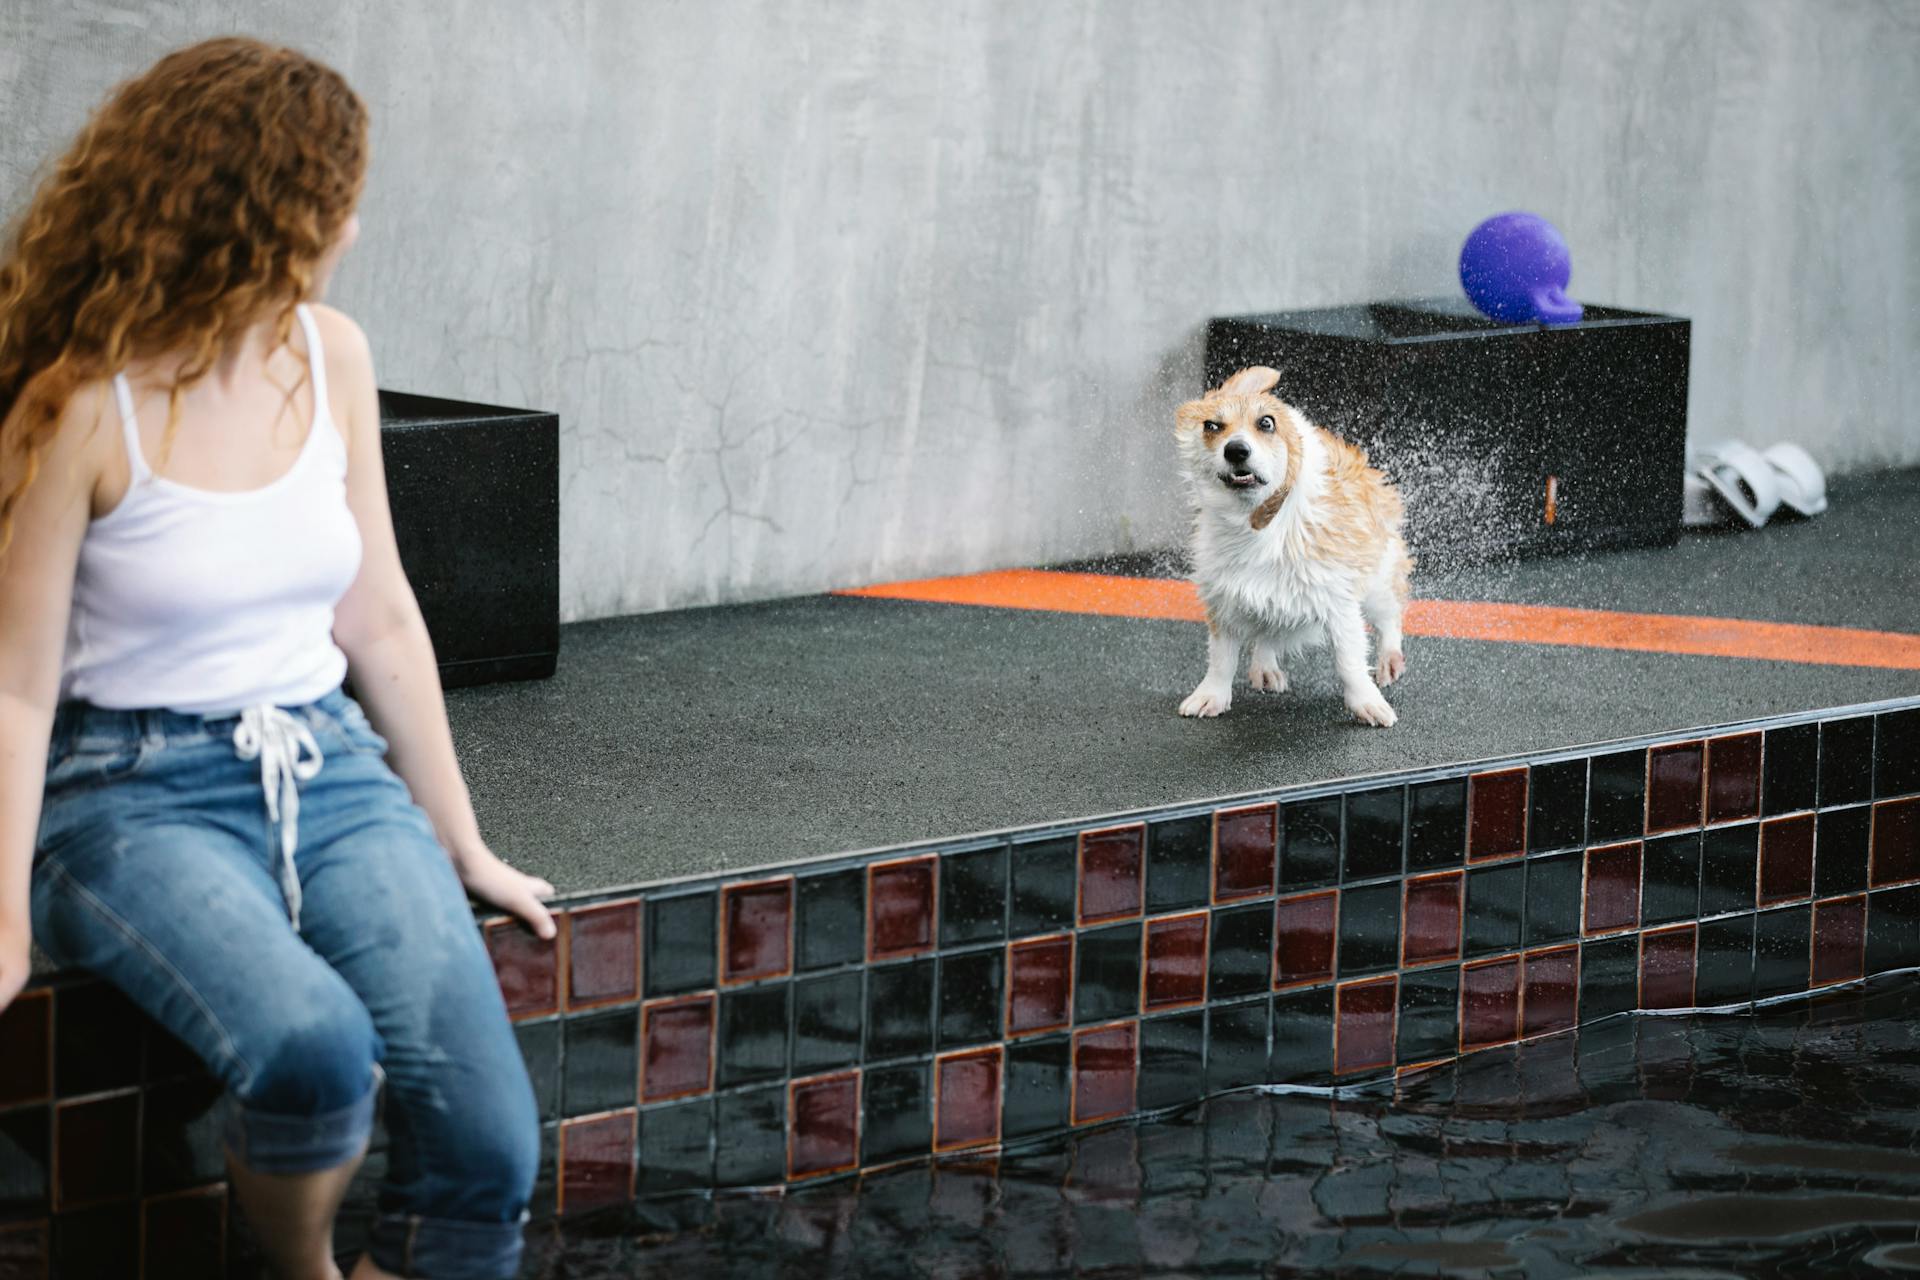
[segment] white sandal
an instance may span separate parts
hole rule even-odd
[[[1802,517],[1815,517],[1827,509],[1826,482],[1823,471],[1804,449],[1792,443],[1779,443],[1764,450],[1761,456],[1774,470],[1782,503]]]
[[[1712,495],[1753,528],[1763,527],[1781,504],[1780,470],[1746,444],[1735,440],[1699,452],[1689,471],[1684,520],[1690,525],[1719,523],[1723,518],[1714,516]]]

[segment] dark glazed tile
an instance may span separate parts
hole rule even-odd
[[[1346,797],[1346,826],[1343,880],[1349,882],[1403,873],[1406,789],[1401,786],[1349,793]]]
[[[1458,871],[1408,879],[1405,883],[1403,964],[1412,965],[1459,957],[1461,949],[1463,877]]]
[[[710,987],[715,983],[716,949],[717,894],[709,891],[647,899],[644,930],[644,987],[648,997],[679,994]]]
[[[143,1201],[141,1219],[144,1265],[140,1280],[199,1280],[218,1275],[225,1269],[227,1189],[222,1185],[149,1198]]]
[[[1815,820],[1811,813],[1792,817],[1768,820],[1761,824],[1760,848],[1759,901],[1761,905],[1808,897],[1812,893]]]
[[[1242,906],[1216,909],[1212,925],[1208,999],[1216,1000],[1263,992],[1269,988],[1273,943],[1274,908],[1265,902]]]
[[[1464,857],[1467,825],[1467,783],[1465,779],[1443,779],[1409,787],[1407,869],[1411,872],[1448,868],[1460,865]]]
[[[1470,861],[1499,858],[1524,852],[1527,840],[1528,770],[1523,767],[1475,774],[1469,779],[1469,811],[1468,856]]]
[[[1404,1065],[1454,1057],[1458,1050],[1458,1019],[1460,972],[1458,966],[1446,966],[1403,975],[1400,983],[1397,1043],[1399,1064]]]
[[[783,1183],[786,1174],[787,1086],[782,1083],[719,1096],[715,1101],[715,1130],[718,1140],[715,1145],[715,1185],[722,1187],[763,1187]]]
[[[698,1098],[644,1111],[639,1117],[638,1136],[640,1150],[637,1191],[643,1195],[682,1193],[711,1186],[715,1167],[714,1099]]]
[[[1530,1037],[1566,1031],[1578,1022],[1579,947],[1568,945],[1528,953],[1523,960],[1523,988],[1521,1034]]]
[[[640,998],[640,904],[637,899],[573,909],[562,916],[567,937],[568,973],[567,1006],[571,1011]]]
[[[558,1211],[563,1215],[630,1201],[633,1191],[636,1138],[636,1115],[630,1110],[614,1115],[571,1121],[560,1126]]]
[[[1815,807],[1817,797],[1819,744],[1819,725],[1809,723],[1767,730],[1764,736],[1762,778],[1762,813],[1769,817]]]
[[[1761,912],[1755,918],[1755,998],[1760,999],[1807,990],[1810,964],[1811,906],[1803,905]]]
[[[1920,879],[1920,797],[1880,802],[1873,806],[1870,881],[1875,888]]]
[[[727,886],[722,892],[723,946],[722,982],[733,983],[789,974],[792,970],[793,878],[784,877],[774,880]]]
[[[789,1087],[788,1178],[798,1179],[847,1170],[857,1165],[859,1155],[860,1077],[858,1071],[793,1081]]]
[[[561,1114],[568,1118],[635,1106],[639,1075],[638,1042],[639,1010],[630,1007],[609,1012],[568,1018],[564,1024],[565,1051]]]
[[[1078,1125],[1123,1116],[1135,1110],[1137,1026],[1128,1022],[1076,1031],[1073,1041],[1072,1123]]]
[[[889,959],[930,951],[934,944],[936,858],[922,857],[895,862],[874,864],[869,869],[868,895],[869,917],[869,960]]]
[[[938,1043],[943,1049],[998,1040],[1003,1036],[1002,1026],[1004,950],[997,947],[989,950],[949,955],[940,960]]]
[[[1071,1045],[1066,1036],[1052,1036],[1008,1043],[1006,1053],[1002,1130],[1005,1140],[1064,1129],[1069,1123]]]
[[[0,1012],[0,1043],[7,1047],[0,1055],[0,1108],[48,1100],[52,1095],[52,992],[43,989],[24,992]]]
[[[1146,906],[1152,913],[1207,904],[1211,889],[1213,820],[1211,813],[1191,815],[1149,822],[1147,830]]]
[[[1010,855],[1010,936],[1015,939],[1067,929],[1073,924],[1077,883],[1076,870],[1077,836],[1068,835],[1013,843]]]
[[[1707,783],[1706,822],[1713,823],[1756,817],[1760,814],[1762,734],[1755,732],[1714,738],[1707,745]]]
[[[1278,885],[1282,892],[1331,884],[1338,879],[1342,801],[1338,795],[1284,805]]]
[[[1640,918],[1640,903],[1642,847],[1638,841],[1587,850],[1584,929],[1589,935],[1638,926]]]
[[[1463,938],[1465,956],[1472,957],[1518,949],[1521,944],[1527,868],[1523,862],[1508,865],[1475,869],[1468,872]]]
[[[1642,935],[1639,1007],[1643,1009],[1680,1009],[1695,1005],[1696,951],[1696,926],[1690,924],[1674,928],[1653,930]]]
[[[1142,912],[1145,826],[1139,823],[1082,833],[1080,840],[1079,922],[1084,925],[1134,917]]]
[[[1273,804],[1261,804],[1218,811],[1215,822],[1214,901],[1224,902],[1273,892],[1275,865],[1278,843],[1278,807]]]
[[[874,966],[868,973],[866,1060],[870,1062],[931,1051],[934,1019],[935,960],[928,958],[908,962]]]
[[[1584,869],[1584,854],[1576,851],[1529,859],[1527,867],[1525,940],[1529,947],[1574,939],[1580,934]]]
[[[1750,911],[1756,906],[1759,824],[1749,823],[1706,831],[1702,844],[1701,913],[1703,917],[1738,911]]]
[[[1208,1010],[1206,1083],[1210,1094],[1265,1083],[1269,1056],[1269,1004],[1265,997],[1226,1005],[1217,1005]]]
[[[1396,979],[1391,976],[1343,984],[1337,988],[1337,1016],[1335,1032],[1335,1072],[1342,1075],[1391,1066],[1394,1059],[1394,1026],[1398,996]]]
[[[1338,972],[1344,977],[1395,967],[1399,962],[1402,886],[1398,881],[1342,890],[1340,903]]]
[[[1867,899],[1860,894],[1851,897],[1816,903],[1813,910],[1812,935],[1811,985],[1815,987],[1859,979],[1864,976]]]
[[[1071,934],[1014,943],[1008,948],[1008,982],[1007,1033],[1008,1037],[1064,1028],[1070,1022],[1072,1001],[1073,941]]]
[[[79,1277],[117,1280],[138,1275],[139,1226],[137,1205],[130,1203],[61,1215],[52,1222],[51,1276],[56,1280]]]
[[[1209,912],[1200,911],[1151,920],[1146,923],[1142,1004],[1147,1011],[1167,1010],[1205,1001],[1208,969],[1208,944]]]
[[[47,1223],[43,1221],[0,1224],[0,1276],[10,1280],[45,1280],[49,1275],[50,1244]]]
[[[50,1206],[52,1167],[52,1107],[30,1106],[0,1113],[0,1223],[22,1216],[45,1216]]]
[[[215,1080],[190,1078],[148,1086],[142,1109],[142,1133],[143,1195],[160,1194],[216,1182],[225,1177],[223,1086]]]
[[[1205,1048],[1206,1010],[1194,1009],[1184,1013],[1144,1019],[1141,1024],[1138,1106],[1146,1110],[1174,1106],[1199,1099],[1206,1093]]]
[[[1001,842],[988,847],[950,852],[943,856],[940,873],[940,943],[944,947],[1005,940],[1008,890],[1007,847]]]
[[[936,1065],[936,1092],[934,1150],[945,1151],[999,1141],[1001,1106],[1002,1050],[997,1046],[939,1058]]]
[[[668,1001],[644,1007],[642,1100],[651,1103],[711,1088],[714,1020],[714,997],[708,995],[687,999]]]
[[[1866,958],[1867,973],[1879,973],[1912,966],[1920,962],[1920,886],[1914,886],[1869,894]]]
[[[803,970],[815,970],[860,960],[866,955],[866,870],[860,867],[799,877],[796,882],[796,946],[798,967]]]
[[[60,987],[55,995],[54,1036],[55,1095],[64,1098],[138,1085],[141,1077],[141,1045],[146,1016],[116,989],[100,981],[88,981]],[[6,1053],[14,1052],[10,1042]]]
[[[1335,987],[1322,986],[1282,993],[1273,997],[1272,1048],[1269,1078],[1273,1083],[1325,1083],[1332,1075],[1333,1059]]]
[[[930,1063],[924,1061],[867,1070],[863,1083],[864,1113],[862,1133],[862,1164],[868,1166],[927,1154],[931,1148],[933,1125]]]
[[[1581,946],[1579,1013],[1581,1022],[1591,1022],[1615,1014],[1630,1011],[1636,1007],[1638,995],[1638,938],[1630,934],[1586,942]]]
[[[1702,825],[1705,745],[1701,740],[1654,747],[1649,753],[1648,771],[1649,777],[1647,832],[1652,833],[1680,830]]]
[[[1754,980],[1754,915],[1741,915],[1702,923],[1698,931],[1696,969],[1696,1001],[1703,1006],[1742,1004],[1751,1000]]]
[[[540,1119],[547,1123],[559,1118],[562,1082],[560,1052],[562,1021],[557,1019],[523,1023],[515,1027],[516,1039],[532,1085]]]
[[[781,1078],[787,1075],[791,985],[784,982],[722,993],[720,997],[720,1024],[717,1038],[718,1084],[725,1087]]]
[[[136,1191],[139,1099],[133,1092],[91,1100],[58,1104],[54,1112],[53,1207],[60,1213],[89,1204],[131,1197]]]
[[[1883,799],[1920,792],[1920,707],[1907,710],[1883,713],[1877,717],[1874,757],[1874,796]]]
[[[1336,943],[1338,891],[1325,891],[1280,899],[1276,905],[1276,927],[1275,986],[1283,987],[1329,980],[1333,977]]]
[[[1867,887],[1872,826],[1872,809],[1863,805],[1844,809],[1823,811],[1817,815],[1814,858],[1815,893],[1823,898],[1863,891]]]
[[[1643,926],[1697,919],[1700,913],[1702,835],[1697,830],[1651,838],[1645,842],[1641,918]]]
[[[1647,752],[1641,749],[1594,756],[1590,762],[1589,809],[1587,840],[1593,845],[1637,838],[1644,834]]]
[[[1460,1051],[1508,1043],[1518,1037],[1519,1029],[1521,959],[1515,956],[1463,966],[1461,977],[1461,1014]]]
[[[145,1068],[144,1079],[149,1082],[188,1076],[206,1077],[209,1073],[208,1067],[195,1052],[176,1037],[156,1023],[148,1022],[146,1029]]]
[[[1870,715],[1841,720],[1825,721],[1820,725],[1819,805],[1823,807],[1862,802],[1872,798],[1874,720]]]
[[[1582,758],[1533,765],[1530,772],[1527,841],[1529,850],[1544,851],[1576,847],[1585,841],[1588,759]]]
[[[791,1068],[798,1074],[810,1074],[855,1063],[860,1058],[862,1039],[862,1015],[865,1007],[863,973],[855,971],[802,979],[794,985],[794,1033]]]

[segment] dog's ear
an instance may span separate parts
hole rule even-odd
[[[1268,391],[1276,385],[1280,378],[1278,371],[1264,366],[1255,366],[1243,369],[1225,381],[1219,390],[1224,394],[1239,396],[1260,394]]]

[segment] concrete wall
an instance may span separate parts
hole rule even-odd
[[[1170,404],[1195,388],[1199,326],[1212,314],[1450,291],[1459,240],[1486,213],[1526,206],[1557,221],[1574,247],[1576,297],[1694,317],[1694,436],[1801,440],[1836,468],[1920,460],[1920,7],[1904,1],[1380,0],[1334,4],[1264,0],[865,0],[631,0],[151,0],[7,0],[0,21],[0,202],[16,208],[32,172],[111,83],[178,43],[238,28],[297,44],[339,65],[373,104],[377,153],[361,245],[334,294],[369,329],[386,386],[559,410],[564,422],[564,603],[573,619],[1055,559],[1170,541],[1180,521],[1166,436]]]

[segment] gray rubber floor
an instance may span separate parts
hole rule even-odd
[[[1200,676],[1204,635],[1197,625],[831,597],[585,623],[566,628],[558,674],[551,681],[458,691],[449,697],[457,738],[484,828],[498,853],[571,892],[1297,784],[1678,730],[1751,717],[1920,693],[1920,672],[1419,638],[1408,641],[1409,675],[1389,693],[1402,719],[1388,731],[1348,723],[1324,655],[1295,671],[1295,691],[1275,697],[1239,690],[1232,712],[1217,721],[1183,721],[1174,709]],[[1827,516],[1755,532],[1689,535],[1674,549],[1511,564],[1416,576],[1417,595],[1750,618],[1920,633],[1920,470],[1838,481]],[[1121,572],[1165,571],[1165,557],[1112,563]]]

